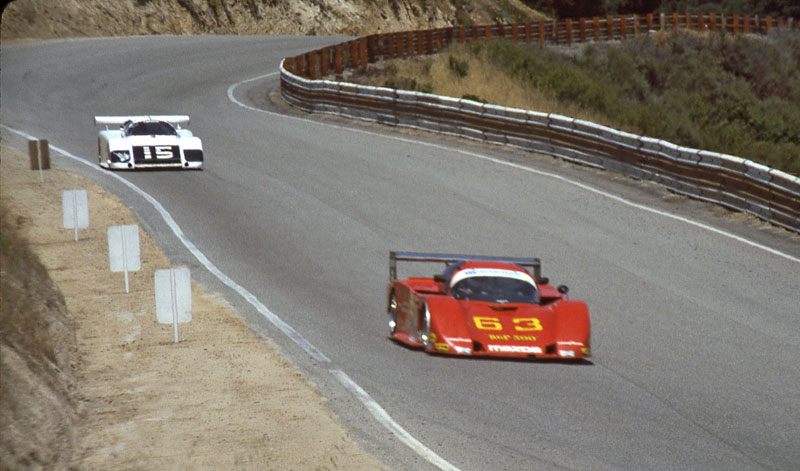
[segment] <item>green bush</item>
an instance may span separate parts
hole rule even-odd
[[[617,44],[590,44],[576,54],[564,54],[558,50],[535,45],[519,45],[508,41],[476,42],[467,50],[484,57],[528,86],[544,92],[563,103],[569,103],[605,117],[615,126],[687,146],[729,154],[761,162],[800,176],[800,34],[777,30],[766,39],[680,32],[637,37]]]

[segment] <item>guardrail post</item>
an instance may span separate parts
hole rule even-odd
[[[538,31],[539,43],[541,44],[545,44],[545,26],[544,21],[539,21],[538,26]]]
[[[50,164],[49,141],[46,139],[40,139],[39,142],[39,151],[41,163],[41,168],[45,170],[50,168]]]
[[[341,44],[337,44],[334,49],[334,62],[335,72],[338,77],[342,76],[343,72],[343,53]]]
[[[38,142],[35,140],[29,140],[28,145],[30,164],[30,170],[40,170],[39,159]]]
[[[430,29],[425,32],[425,54],[432,54],[434,49],[434,45],[433,41],[434,39],[433,34],[433,30]]]
[[[487,43],[491,41],[491,26],[487,25],[484,27],[485,33],[485,40]]]
[[[569,46],[572,42],[572,20],[568,18],[564,20],[566,21],[565,22],[566,44]]]
[[[586,42],[586,30],[585,19],[580,17],[579,22],[579,27],[580,41],[582,42]]]
[[[389,60],[394,59],[395,57],[395,50],[394,33],[388,33],[387,36],[387,55]]]
[[[360,38],[359,43],[359,55],[360,67],[365,68],[367,64],[367,42],[366,38]]]
[[[767,34],[769,33],[772,26],[772,18],[771,16],[767,16],[765,19],[765,33]]]
[[[653,15],[650,13],[649,12],[646,16],[646,21],[648,32],[648,33],[653,30]]]
[[[355,70],[358,68],[359,61],[358,52],[358,41],[353,39],[350,43],[350,58],[351,68]]]
[[[375,63],[375,51],[376,47],[375,42],[375,35],[371,35],[366,38],[366,55],[367,63]]]
[[[316,79],[316,66],[315,61],[316,63],[315,56],[316,56],[315,51],[313,51],[306,54],[307,75],[309,79],[314,80]]]
[[[458,36],[458,42],[461,43],[465,43],[466,39],[466,28],[465,26],[461,26],[459,27]]]
[[[514,22],[511,27],[512,41],[515,43],[519,42],[518,41],[518,24]]]
[[[614,29],[614,22],[612,17],[607,15],[606,20],[606,29],[607,35],[606,39],[608,40],[612,40],[615,38]]]
[[[321,56],[321,76],[323,77],[327,75],[329,70],[330,63],[330,47],[325,47],[327,48],[322,49]]]
[[[404,33],[397,33],[393,36],[395,37],[395,41],[396,57],[401,59],[405,56],[404,37]]]
[[[599,41],[599,18],[596,16],[592,18],[593,37],[594,41]]]
[[[716,29],[716,16],[714,12],[710,12],[709,15],[709,28],[712,32],[717,30]]]
[[[626,39],[627,33],[627,29],[626,20],[624,16],[619,16],[620,26],[620,33],[621,39]]]
[[[411,31],[407,31],[409,32],[406,32],[406,40],[405,38],[407,51],[407,56],[412,56],[414,55],[413,42],[413,34]]]

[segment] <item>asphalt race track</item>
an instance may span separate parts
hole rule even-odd
[[[674,196],[652,186],[540,156],[530,156],[459,140],[300,112],[265,96],[277,90],[279,60],[342,38],[199,36],[72,40],[2,46],[2,138],[25,150],[25,141],[7,128],[18,129],[96,164],[97,151],[93,115],[140,114],[190,114],[192,130],[203,139],[207,168],[201,172],[147,172],[118,174],[159,200],[192,243],[212,262],[300,334],[329,361],[310,355],[199,264],[148,202],[107,174],[52,153],[58,165],[80,171],[121,196],[158,240],[174,264],[191,267],[193,279],[222,294],[246,317],[253,330],[269,337],[314,381],[355,438],[395,469],[438,469],[374,418],[332,371],[344,372],[422,445],[459,470],[731,470],[798,469],[800,465],[800,238],[709,205]],[[571,287],[570,297],[587,300],[592,316],[593,363],[584,365],[452,359],[432,356],[395,345],[386,338],[385,293],[390,249],[541,257],[545,276]],[[505,164],[509,159],[534,171]]]

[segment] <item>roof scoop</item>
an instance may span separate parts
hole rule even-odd
[[[490,304],[490,308],[495,311],[514,311],[518,309],[518,306],[514,305],[504,304]]]

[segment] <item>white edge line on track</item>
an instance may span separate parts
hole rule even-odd
[[[426,142],[359,129],[345,127],[337,125],[260,109],[248,105],[234,98],[234,91],[239,85],[271,77],[280,73],[278,71],[241,81],[229,86],[227,93],[229,100],[242,108],[268,115],[343,130],[430,147],[453,153],[457,153],[486,161],[558,180],[634,208],[681,222],[725,237],[764,251],[793,262],[800,263],[800,258],[791,255],[703,223],[627,200],[618,196],[556,174],[535,169],[474,152]],[[336,113],[320,112],[324,113],[337,115]]]
[[[374,399],[345,373],[339,369],[330,369],[330,373],[364,405],[377,421],[394,434],[397,438],[420,456],[439,468],[444,471],[458,471],[460,470],[429,449],[405,430],[396,422],[391,417]]]
[[[204,267],[222,282],[241,296],[269,321],[278,328],[318,362],[328,363],[332,361],[308,341],[292,327],[271,311],[252,294],[221,271],[189,240],[185,237],[181,229],[166,209],[153,197],[132,183],[116,174],[102,170],[88,161],[76,156],[65,150],[51,144],[51,149],[75,161],[100,172],[117,180],[141,196],[153,206],[176,236]],[[428,448],[404,429],[362,388],[340,369],[329,369],[332,376],[358,399],[378,422],[418,455],[443,471],[461,471]],[[22,131],[0,124],[0,127],[29,140],[35,140],[36,138]]]
[[[333,377],[356,397],[369,412],[377,422],[392,433],[415,453],[438,468],[443,471],[460,471],[459,469],[430,449],[408,432],[398,423],[359,385],[339,368],[329,370]],[[234,91],[239,85],[263,79],[276,75],[279,72],[273,72],[232,84],[227,90],[228,99],[237,105],[246,109],[279,117],[288,117],[280,114],[270,112],[246,105],[235,98]],[[291,117],[306,122],[313,123],[314,121]]]

